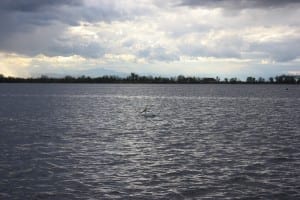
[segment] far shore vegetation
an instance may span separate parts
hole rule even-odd
[[[80,76],[76,77],[72,76],[67,76],[59,78],[50,77],[43,75],[37,78],[29,78],[7,77],[1,74],[0,75],[0,83],[131,83],[154,84],[300,84],[300,76],[292,75],[280,75],[275,77],[271,77],[267,79],[260,77],[257,78],[249,76],[243,81],[236,77],[220,79],[219,77],[212,78],[210,77],[202,77],[204,78],[187,76],[180,75],[176,77],[146,76],[142,76],[135,73],[131,73],[128,77],[109,76],[109,75],[93,78],[86,76]]]

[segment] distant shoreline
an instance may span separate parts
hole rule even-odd
[[[96,84],[300,84],[300,76],[286,75],[282,75],[274,77],[271,77],[267,80],[261,77],[255,78],[250,76],[244,81],[241,80],[235,77],[233,78],[225,78],[222,80],[216,76],[216,78],[206,77],[201,78],[199,77],[193,77],[180,75],[176,77],[165,77],[141,76],[132,72],[129,76],[123,78],[116,76],[104,76],[93,78],[86,76],[72,77],[74,76],[67,76],[60,78],[49,77],[43,75],[37,78],[28,78],[10,77],[6,77],[0,74],[0,83],[45,83],[49,84],[54,83],[63,83]]]
[[[118,83],[104,82],[100,83],[82,82],[0,82],[0,86],[6,84],[33,84],[31,85],[38,84],[43,84],[47,85],[56,84],[62,84],[66,85],[71,84],[82,84],[101,85],[106,85],[110,84],[117,85],[123,85],[121,84],[128,85],[172,85],[300,85],[299,83],[248,83],[244,82],[234,83],[137,83],[139,82],[133,83],[124,83],[126,82]]]

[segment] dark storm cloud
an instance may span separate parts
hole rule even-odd
[[[21,0],[1,0],[0,3],[0,9],[6,11],[11,11],[30,12],[35,12],[39,10],[51,7],[61,6],[62,5],[77,6],[81,5],[81,0],[25,0],[27,1]]]
[[[112,1],[100,0],[96,2],[100,5],[88,5],[82,0],[0,0],[0,25],[6,25],[4,29],[10,30],[10,28],[16,29],[25,25],[47,25],[55,21],[70,25],[75,25],[80,21],[86,21],[91,22],[102,21],[125,20],[137,15],[142,15],[146,13],[145,9],[126,10],[127,7],[117,1]]]
[[[74,48],[68,53],[68,45],[61,44],[55,47],[57,38],[69,27],[79,25],[80,21],[84,21],[92,23],[102,21],[110,22],[116,20],[127,20],[137,15],[142,15],[148,12],[144,10],[136,7],[127,10],[126,4],[116,1],[98,0],[95,5],[89,5],[82,0],[0,0],[0,51],[14,52],[32,56],[39,53],[49,55],[56,54],[51,50],[58,49],[63,46],[63,54],[78,53],[85,56],[90,53],[92,58],[99,54],[92,53],[88,48],[78,47],[75,53]],[[92,49],[102,49],[97,46],[96,47],[92,45]]]
[[[73,9],[78,9],[82,5],[80,0],[53,0],[49,1],[43,0],[0,0],[0,50],[20,53],[28,55],[36,54],[38,52],[44,51],[48,42],[51,42],[52,37],[62,32],[65,26],[58,25],[57,27],[52,25],[56,23],[72,25],[78,23],[69,11]],[[52,27],[50,29],[46,27]]]
[[[74,16],[71,14],[70,16],[70,10],[74,10],[78,9],[81,4],[81,0],[53,0],[49,1],[43,0],[2,0],[0,3],[0,24],[1,28],[0,33],[0,37],[6,37],[5,33],[14,33],[20,31],[28,30],[33,28],[32,26],[48,25],[54,21],[60,21],[67,24],[73,24],[77,21],[74,21]]]
[[[216,7],[231,8],[236,9],[255,8],[266,8],[277,7],[286,6],[290,4],[300,3],[300,0],[284,0],[286,1],[280,0],[180,0],[179,5],[185,6],[196,7],[200,6],[207,7]]]
[[[79,24],[79,21],[84,20],[89,22],[102,21],[110,21],[110,20],[122,17],[118,10],[110,4],[99,7],[89,7],[83,4],[83,0],[0,0],[0,51],[13,52],[31,56],[39,54],[52,55],[59,55],[72,54],[76,53],[82,55],[92,57],[103,53],[95,53],[91,50],[100,50],[94,52],[102,52],[101,48],[91,44],[88,49],[78,45],[78,46],[70,48],[62,43],[60,44],[55,43],[58,37],[70,26],[74,26]]]

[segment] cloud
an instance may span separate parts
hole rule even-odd
[[[49,1],[41,0],[25,0],[27,1],[21,0],[13,0],[15,1],[7,0],[3,0],[0,2],[0,6],[1,10],[10,11],[30,12],[34,12],[51,7],[55,7],[61,5],[77,6],[81,5],[81,0],[53,0]]]
[[[250,47],[250,51],[261,52],[267,56],[267,58],[271,59],[277,62],[287,62],[292,61],[298,58],[300,58],[300,49],[298,44],[300,43],[300,38],[297,38],[293,39],[289,39],[284,41],[272,42],[253,43]]]
[[[163,47],[150,47],[146,48],[137,52],[137,55],[142,58],[144,58],[149,61],[151,62],[156,61],[173,62],[171,61],[179,60],[179,56],[177,52],[173,52]]]
[[[284,1],[274,0],[180,0],[177,1],[169,0],[164,1],[156,0],[56,0],[49,1],[43,0],[2,0],[0,4],[0,51],[11,58],[27,63],[23,71],[33,71],[37,73],[47,66],[48,71],[59,71],[68,70],[70,65],[74,65],[74,69],[78,68],[103,66],[107,67],[124,66],[123,71],[132,70],[142,71],[147,69],[143,66],[152,66],[147,71],[162,70],[158,66],[166,66],[165,71],[187,72],[211,70],[225,72],[217,67],[235,70],[247,65],[259,67],[274,64],[296,66],[295,60],[299,60],[300,55],[299,46],[300,16],[299,1],[293,0]],[[7,66],[0,68],[8,74],[14,73],[19,70],[10,71],[11,61],[6,60],[0,64]],[[192,68],[179,70],[180,66],[186,66],[186,62],[194,66]],[[197,69],[200,65],[209,67]],[[35,65],[40,66],[35,68],[29,65]],[[70,58],[75,62],[69,62]]]
[[[109,1],[105,0],[53,0],[49,1],[45,0],[13,0],[15,1],[7,0],[2,0],[0,3],[0,25],[5,24],[7,30],[13,29],[16,30],[23,27],[22,25],[28,26],[29,25],[48,25],[54,22],[58,22],[69,25],[76,25],[81,21],[93,22],[106,21],[110,22],[114,20],[127,20],[140,15],[145,15],[151,11],[151,7],[149,3],[150,0],[143,0],[139,1],[133,0],[127,0],[123,1],[113,0]]]
[[[215,31],[213,30],[205,34],[198,34],[194,33],[180,37],[177,41],[178,45],[182,55],[194,57],[205,57],[226,58],[241,58],[241,52],[244,48],[245,42],[241,36],[237,33],[228,31],[229,32],[223,31]]]
[[[78,9],[82,3],[78,0],[57,0],[51,1],[27,0],[29,1],[16,0],[12,1],[8,0],[0,1],[0,50],[4,51],[20,53],[28,55],[37,54],[43,52],[47,47],[48,43],[51,43],[53,38],[62,33],[68,25],[73,25],[77,23],[76,19],[72,18],[72,15],[66,15],[73,9]]]
[[[154,6],[149,6],[149,0],[134,1],[136,0],[123,1],[111,0],[112,1],[102,0],[95,1],[93,0],[53,0],[49,1],[43,0],[16,0],[12,1],[8,0],[0,1],[0,51],[14,52],[31,56],[39,54],[53,55],[53,56],[61,54],[66,55],[76,54],[93,57],[100,56],[105,48],[96,42],[87,44],[78,37],[74,38],[70,33],[67,40],[61,40],[61,35],[65,35],[71,27],[80,27],[82,22],[95,23],[102,22],[111,23],[115,21],[124,21],[134,19],[135,16],[145,15],[149,14]],[[81,42],[77,40],[79,38]]]
[[[270,8],[286,6],[292,4],[298,4],[300,0],[289,0],[285,1],[279,0],[180,0],[178,4],[176,5],[184,6],[197,7],[201,6],[205,7],[222,8],[238,9],[257,8]]]
[[[0,23],[1,27],[5,26],[1,30],[5,32],[30,30],[34,26],[48,25],[54,21],[59,21],[64,23],[71,24],[75,23],[74,19],[69,15],[71,10],[81,8],[82,4],[81,0],[53,0],[49,1],[41,0],[25,0],[27,1],[20,0],[16,0],[12,1],[8,0],[4,0],[0,2]]]

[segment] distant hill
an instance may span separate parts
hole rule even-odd
[[[80,70],[76,71],[72,71],[57,73],[36,73],[32,74],[32,77],[41,77],[42,75],[44,76],[56,78],[62,78],[66,76],[71,76],[76,77],[83,76],[88,76],[92,78],[100,77],[108,75],[111,76],[117,76],[123,78],[128,76],[129,74],[130,73],[125,73],[112,70],[110,70],[102,68],[93,68],[95,69]]]
[[[83,75],[88,76],[93,78],[98,77],[99,77],[107,75],[112,76],[125,77],[129,75],[129,73],[118,72],[113,70],[103,69],[105,68],[93,68],[95,69],[90,69],[76,72],[74,75],[77,76],[81,76]]]

